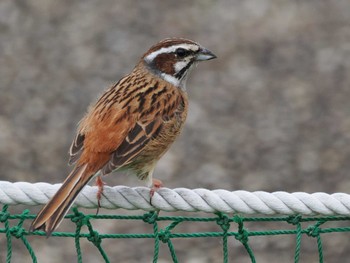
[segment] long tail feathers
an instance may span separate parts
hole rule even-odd
[[[35,219],[31,224],[30,231],[33,231],[38,229],[42,229],[46,232],[47,236],[50,236],[52,232],[56,229],[71,206],[79,193],[82,189],[90,180],[93,176],[93,173],[89,172],[86,165],[85,165],[75,167],[73,171],[69,175],[63,183],[63,184],[57,192],[53,197],[40,211]]]

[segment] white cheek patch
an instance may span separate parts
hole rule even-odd
[[[183,61],[182,61],[175,63],[175,64],[174,68],[176,73],[180,72],[180,71],[188,65],[189,61],[185,60]]]
[[[161,78],[177,87],[180,85],[181,80],[180,80],[173,76],[165,73],[161,73]]]

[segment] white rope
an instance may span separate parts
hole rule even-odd
[[[194,189],[179,188],[175,189],[161,188],[156,192],[152,198],[152,206],[150,203],[150,189],[145,187],[136,187],[132,188],[124,186],[119,186],[111,187],[105,186],[101,203],[101,207],[109,209],[123,208],[130,210],[141,209],[147,211],[158,209],[162,211],[184,211],[195,212],[193,211],[234,213],[249,214],[256,214],[271,215],[275,214],[286,215],[298,214],[305,215],[350,215],[350,195],[343,193],[325,194],[327,193],[317,193],[309,194],[301,192],[290,193],[284,192],[275,192],[271,193],[260,191],[253,192],[241,191]],[[0,181],[0,204],[16,205],[20,204],[29,205],[41,205],[47,203],[62,184],[57,184],[53,185],[45,183],[38,183],[32,184],[24,182],[11,183],[6,181]],[[86,186],[80,194],[75,202],[76,206],[88,208],[97,208],[97,187]]]

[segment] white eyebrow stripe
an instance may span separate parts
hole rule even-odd
[[[176,45],[162,48],[158,50],[151,53],[144,58],[145,61],[150,62],[157,56],[162,53],[167,53],[176,52],[174,51],[178,48],[183,48],[189,50],[197,51],[199,48],[197,45],[193,44],[178,44],[180,45]]]

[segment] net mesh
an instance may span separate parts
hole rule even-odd
[[[241,215],[230,215],[223,213],[216,213],[205,216],[190,217],[186,216],[162,216],[156,212],[150,212],[139,215],[126,215],[86,214],[74,207],[71,214],[66,215],[65,220],[69,220],[75,224],[75,231],[69,232],[63,232],[57,231],[52,233],[52,238],[58,237],[74,239],[77,262],[83,262],[83,251],[80,240],[84,239],[94,245],[101,258],[100,262],[116,262],[117,259],[109,257],[108,252],[103,246],[103,242],[109,239],[153,239],[153,262],[158,262],[160,250],[165,248],[160,243],[166,244],[168,252],[173,262],[183,262],[178,256],[173,240],[178,239],[198,239],[221,238],[222,262],[229,262],[230,249],[233,242],[240,242],[251,262],[258,262],[251,243],[252,238],[263,236],[277,236],[286,235],[293,236],[295,240],[294,257],[294,262],[300,262],[301,246],[304,235],[314,238],[318,253],[318,262],[324,262],[323,247],[323,235],[331,233],[350,232],[350,216],[320,216],[308,217],[299,215],[287,216],[260,216],[248,217]],[[5,251],[6,262],[18,262],[18,259],[14,259],[13,250],[13,240],[17,239],[21,241],[29,254],[32,262],[38,262],[36,254],[29,240],[28,236],[46,236],[45,232],[41,231],[28,232],[28,228],[24,227],[24,222],[33,220],[35,216],[27,209],[19,214],[10,214],[8,205],[3,205],[0,215],[0,238],[5,237],[4,245],[0,250],[0,256]],[[147,225],[153,230],[149,233],[101,233],[93,227],[92,220],[102,221],[107,220],[128,220]],[[179,231],[179,226],[184,223],[197,224],[202,223],[213,224],[217,227],[217,231],[205,231],[187,232]],[[259,225],[271,222],[271,229],[259,230]],[[254,224],[254,230],[249,229],[248,224]],[[276,229],[277,225],[283,227]],[[336,227],[334,223],[340,224]]]

